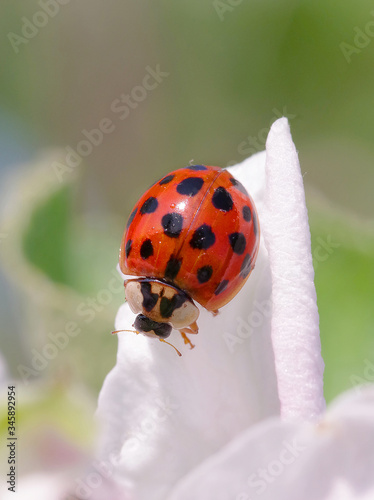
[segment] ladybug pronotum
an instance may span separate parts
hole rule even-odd
[[[126,275],[133,275],[137,278],[125,280],[125,294],[130,307],[137,316],[133,326],[137,332],[163,340],[169,336],[173,328],[179,330],[185,341],[193,347],[186,334],[198,334],[197,320],[200,312],[194,301],[215,314],[238,293],[253,270],[259,247],[259,228],[258,217],[254,203],[242,184],[226,170],[214,166],[194,165],[171,172],[149,188],[136,204],[128,220],[121,244],[119,261],[121,271]]]

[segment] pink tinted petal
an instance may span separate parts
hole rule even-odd
[[[319,331],[319,320],[314,283],[310,235],[303,183],[297,153],[291,136],[287,119],[283,118],[276,121],[271,128],[266,145],[266,186],[263,231],[265,242],[269,255],[272,279],[273,314],[272,319],[272,339],[274,351],[282,416],[286,418],[311,419],[323,411],[325,404],[323,393],[323,373],[324,365],[321,355]]]
[[[270,419],[243,433],[222,450],[208,459],[198,468],[179,482],[166,500],[254,500],[258,499],[265,500],[370,500],[374,498],[374,387],[358,394],[352,391],[345,394],[337,400],[323,418],[316,424],[307,423],[285,422],[277,418]]]

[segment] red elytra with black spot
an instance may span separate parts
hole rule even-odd
[[[254,266],[259,246],[259,228],[257,212],[253,201],[242,184],[235,179],[227,170],[212,166],[195,165],[173,171],[149,188],[135,206],[129,218],[120,249],[120,269],[125,274],[161,279],[173,284],[189,294],[191,298],[210,311],[218,310],[232,299],[243,286]]]

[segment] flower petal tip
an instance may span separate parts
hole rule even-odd
[[[297,152],[293,143],[287,118],[281,118],[275,122],[271,128],[266,146],[266,180],[263,231],[265,243],[269,256],[272,279],[272,298],[273,302],[272,335],[282,413],[283,417],[307,419],[316,417],[325,407],[323,395],[323,364],[319,334],[319,320],[314,283],[314,273],[312,259],[310,234],[303,182]]]

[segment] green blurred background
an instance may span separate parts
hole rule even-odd
[[[0,10],[1,43],[0,104],[0,178],[1,182],[0,275],[1,348],[9,376],[19,379],[18,388],[29,396],[23,403],[24,415],[35,415],[33,429],[47,420],[57,434],[71,440],[78,427],[82,449],[90,442],[91,425],[87,425],[104,378],[115,362],[117,340],[110,335],[116,310],[123,300],[123,288],[115,273],[121,236],[130,209],[146,187],[168,171],[193,162],[227,166],[263,149],[270,124],[281,115],[288,116],[301,161],[310,216],[325,373],[325,387],[327,401],[356,383],[374,381],[373,285],[374,271],[373,191],[374,185],[374,13],[372,1],[250,1],[230,0],[169,2],[94,0],[56,2],[52,0],[2,0]],[[52,337],[66,347],[47,352],[51,359],[38,357]],[[87,134],[98,144],[87,147]],[[81,163],[72,150],[85,156]],[[159,74],[144,81],[146,74]],[[94,133],[101,126],[107,133]],[[75,415],[74,426],[69,416]]]

